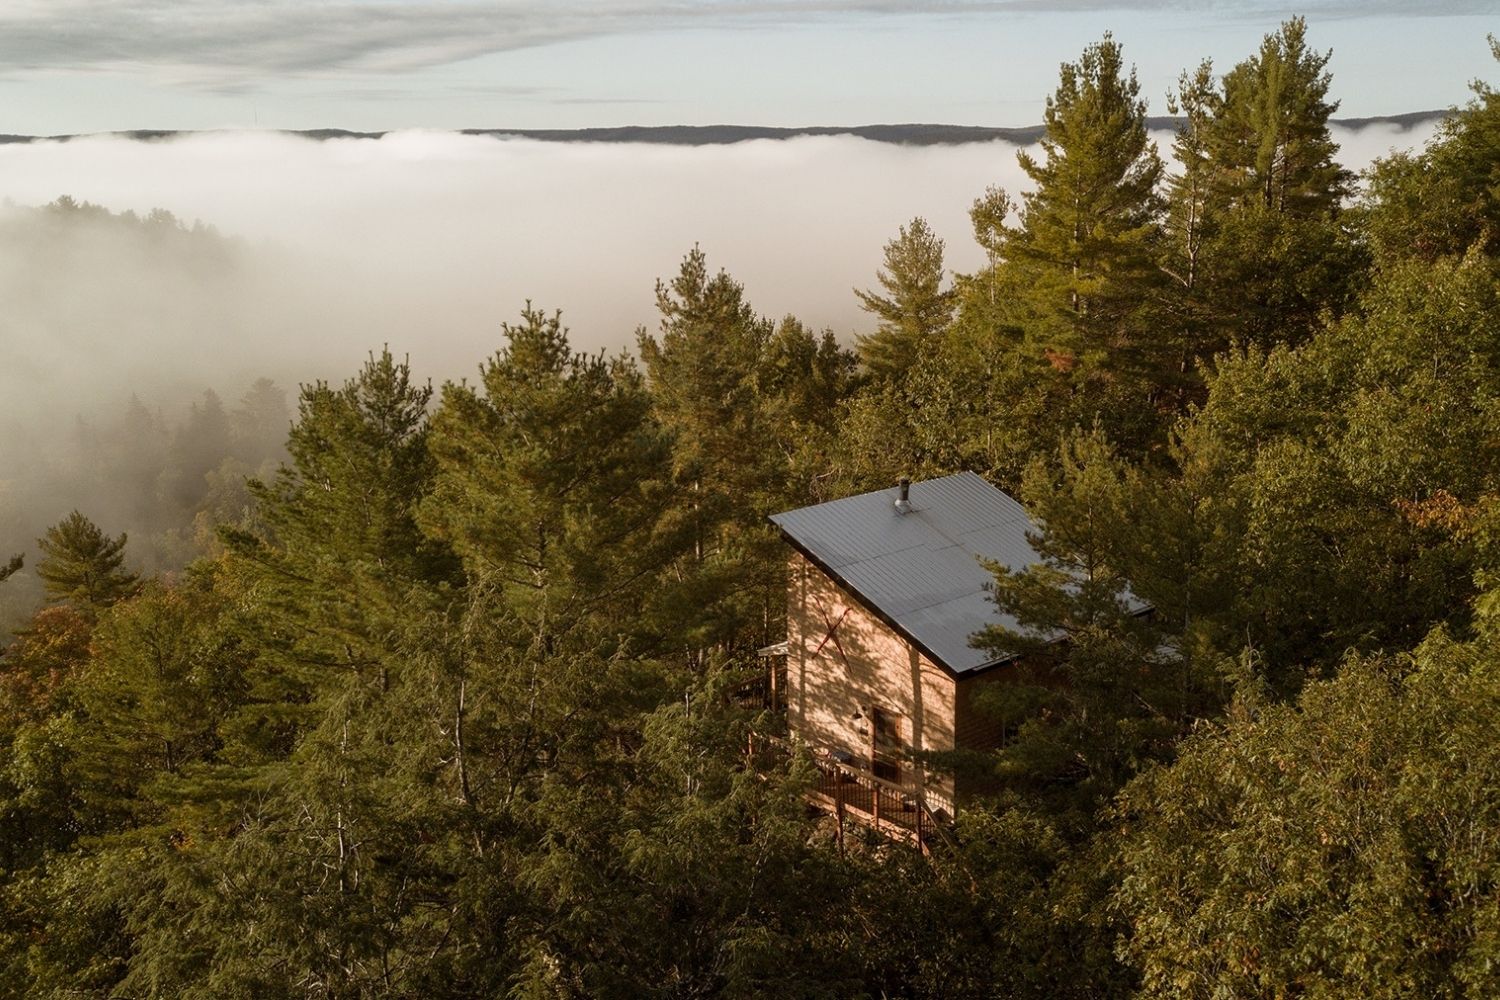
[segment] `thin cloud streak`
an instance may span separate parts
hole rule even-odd
[[[19,72],[100,70],[135,72],[145,68],[163,80],[230,94],[267,77],[317,78],[341,74],[391,74],[429,69],[476,57],[569,41],[674,29],[821,23],[843,17],[970,16],[1096,12],[1100,11],[1214,13],[1224,17],[1278,17],[1293,13],[1332,18],[1403,15],[1431,17],[1491,13],[1490,0],[1432,0],[1415,13],[1404,0],[1309,0],[1293,7],[1263,0],[1220,0],[1207,6],[1187,0],[932,0],[687,0],[677,3],[645,3],[614,0],[471,2],[403,0],[315,3],[293,0],[244,3],[237,0],[155,0],[126,4],[110,0],[23,0],[0,11],[0,62],[12,76]]]

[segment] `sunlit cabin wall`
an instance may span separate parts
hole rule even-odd
[[[869,767],[873,740],[871,728],[874,707],[900,714],[903,743],[915,750],[949,750],[955,748],[956,686],[952,677],[917,651],[801,554],[791,556],[788,597],[788,725],[792,734],[815,748],[846,751],[860,767]],[[923,790],[930,808],[953,810],[953,786],[948,777],[927,775]],[[902,783],[914,784],[919,777],[908,770]],[[838,622],[835,641],[828,632]]]

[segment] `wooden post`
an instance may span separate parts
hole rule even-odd
[[[837,827],[837,839],[841,853],[844,847],[845,823],[845,814],[842,787],[842,777],[836,769],[833,774]]]

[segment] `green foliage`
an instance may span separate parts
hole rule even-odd
[[[223,525],[219,532],[234,558],[230,566],[260,593],[273,641],[288,659],[285,682],[306,685],[342,684],[345,670],[374,674],[385,671],[383,634],[393,627],[411,581],[440,578],[452,571],[452,558],[445,548],[420,534],[414,514],[436,471],[427,446],[429,387],[413,384],[407,364],[397,363],[388,350],[370,358],[357,377],[336,389],[322,382],[303,387],[298,420],[287,441],[291,464],[282,468],[272,482],[251,481],[250,492],[258,505],[257,524],[247,528]]]
[[[1237,341],[1264,345],[1301,342],[1313,331],[1325,311],[1343,312],[1359,286],[1360,248],[1340,219],[1342,204],[1350,191],[1351,175],[1338,165],[1328,122],[1338,105],[1328,100],[1328,55],[1308,49],[1305,20],[1294,17],[1265,38],[1258,52],[1235,66],[1214,89],[1205,68],[1184,81],[1178,97],[1194,127],[1181,150],[1189,156],[1183,177],[1174,190],[1174,213],[1178,218],[1198,212],[1201,239],[1186,308],[1191,312],[1206,311],[1211,321],[1196,349],[1200,357]]]
[[[1144,102],[1109,36],[1064,67],[1016,229],[1005,191],[985,191],[970,214],[988,265],[943,289],[942,245],[919,218],[888,245],[880,292],[862,294],[883,325],[854,352],[792,318],[768,323],[697,249],[657,291],[661,330],[637,337],[641,360],[575,352],[559,316],[526,306],[474,383],[445,384],[438,400],[385,350],[343,385],[306,385],[284,449],[285,401],[262,379],[231,409],[206,394],[177,426],[135,400],[117,428],[79,430],[78,454],[126,484],[127,527],[149,523],[153,551],[205,555],[183,573],[139,583],[122,570],[122,545],[76,513],[48,533],[41,568],[59,602],[34,615],[0,658],[0,997],[757,997],[1481,996],[1496,993],[1500,686],[1495,665],[1500,598],[1500,274],[1493,248],[1495,94],[1482,85],[1424,154],[1378,164],[1361,210],[1345,213],[1348,179],[1333,163],[1326,64],[1294,19],[1222,79],[1206,63],[1182,78],[1172,106],[1186,116],[1170,179],[1144,136]],[[1036,566],[996,572],[992,596],[1015,624],[973,637],[987,650],[1019,656],[977,702],[1002,724],[998,750],[926,754],[925,765],[984,779],[922,852],[850,829],[839,839],[805,804],[813,760],[755,749],[780,719],[736,707],[752,649],[783,637],[785,551],[764,519],[772,511],[966,468],[1017,492],[1038,524]],[[116,224],[98,208],[65,201],[49,212]],[[139,222],[172,239],[175,219]]]
[[[862,308],[879,319],[878,332],[858,339],[860,358],[867,370],[878,380],[901,380],[921,356],[932,348],[951,318],[954,306],[953,290],[943,288],[946,275],[943,264],[944,243],[920,216],[901,228],[898,236],[885,244],[885,268],[877,272],[877,279],[886,294],[855,290]]]
[[[1145,762],[1169,758],[1175,738],[1219,704],[1218,663],[1196,654],[1191,613],[1181,619],[1172,580],[1149,571],[1186,554],[1191,538],[1156,535],[1151,529],[1166,524],[1139,525],[1137,515],[1155,487],[1138,470],[1121,461],[1097,431],[1064,441],[1055,467],[1038,460],[1028,471],[1021,496],[1042,530],[1032,541],[1043,561],[1019,571],[996,565],[992,599],[1016,626],[991,626],[972,640],[996,656],[1016,655],[1015,682],[986,692],[987,710],[999,716],[1011,738],[992,763],[1008,794],[1046,807],[1073,836],[1091,829],[1093,813]],[[1164,608],[1149,603],[1160,587]],[[1137,594],[1134,571],[1139,566],[1143,590]]]
[[[699,543],[700,556],[711,543],[706,535],[732,509],[733,497],[744,493],[735,487],[753,488],[753,477],[761,471],[755,461],[743,462],[739,447],[759,432],[758,408],[755,404],[755,377],[772,327],[757,316],[743,297],[743,289],[724,272],[709,276],[706,255],[696,248],[685,257],[678,274],[669,282],[658,282],[656,293],[661,320],[659,340],[640,329],[637,344],[649,380],[656,417],[674,437],[674,473],[699,495],[703,536]]]
[[[723,675],[711,676],[676,704],[664,705],[641,720],[639,748],[618,761],[620,780],[589,788],[552,785],[545,805],[561,824],[529,876],[553,916],[542,929],[522,983],[525,995],[631,997],[800,995],[814,997],[846,996],[857,990],[857,971],[843,943],[847,919],[830,906],[851,889],[834,854],[810,840],[806,814],[798,802],[807,774],[758,773],[742,766],[746,720],[721,706]],[[820,962],[808,963],[803,956],[825,945]]]
[[[680,554],[660,581],[662,607],[670,609],[685,658],[702,666],[710,649],[754,648],[772,641],[784,611],[783,552],[765,517],[774,511],[806,502],[823,461],[834,414],[806,410],[810,401],[835,402],[851,386],[851,360],[827,334],[819,342],[801,324],[784,322],[779,329],[755,314],[738,283],[722,271],[710,278],[705,254],[694,248],[670,282],[657,282],[657,303],[661,318],[659,341],[641,328],[637,338],[655,419],[672,441],[671,480],[681,499],[669,507],[663,528],[682,540]],[[790,416],[807,422],[790,426],[776,422]]]
[[[629,360],[574,354],[558,316],[526,308],[520,325],[503,325],[508,344],[481,372],[484,396],[465,385],[446,385],[429,446],[439,468],[430,494],[423,502],[419,519],[429,536],[446,542],[464,561],[470,585],[495,591],[495,599],[526,621],[527,641],[549,652],[572,631],[629,636],[649,645],[660,619],[652,614],[656,575],[681,543],[661,529],[671,478],[669,441],[651,416],[651,400],[636,368]]]
[[[1222,95],[1207,134],[1207,151],[1214,164],[1214,198],[1231,208],[1255,206],[1298,218],[1325,215],[1337,208],[1340,198],[1348,193],[1349,175],[1336,162],[1337,147],[1327,130],[1328,120],[1339,106],[1327,98],[1331,75],[1325,70],[1331,54],[1308,50],[1305,19],[1298,17],[1284,22],[1277,31],[1266,36],[1256,54],[1236,65],[1222,80]]]
[[[37,567],[37,575],[42,579],[51,602],[67,602],[87,614],[94,614],[129,595],[139,583],[137,577],[123,569],[126,535],[110,538],[94,523],[75,510],[45,533],[37,542],[43,556]]]
[[[1029,282],[1025,295],[1036,325],[1027,332],[1039,352],[1045,349],[1067,358],[1064,364],[1100,367],[1117,374],[1137,373],[1152,349],[1138,314],[1152,296],[1157,273],[1153,258],[1159,204],[1155,193],[1164,168],[1145,129],[1146,110],[1133,70],[1126,74],[1121,46],[1107,34],[1103,40],[1087,47],[1078,62],[1062,65],[1058,90],[1047,100],[1041,161],[1022,151],[1017,158],[1036,188],[1024,194],[1019,229],[1005,241],[1006,257],[1023,269]]]
[[[1377,258],[1397,260],[1411,256],[1430,261],[1445,256],[1460,256],[1474,246],[1493,256],[1500,227],[1500,171],[1493,151],[1500,145],[1500,91],[1480,81],[1473,85],[1475,95],[1468,105],[1445,118],[1428,147],[1421,154],[1395,154],[1374,164],[1369,172],[1364,212],[1370,239]],[[1492,36],[1490,47],[1500,61],[1500,46]]]
[[[1497,487],[1493,446],[1499,371],[1489,333],[1497,319],[1494,264],[1478,257],[1433,267],[1416,263],[1386,270],[1365,298],[1363,315],[1348,318],[1301,348],[1239,354],[1223,359],[1209,380],[1208,402],[1181,430],[1177,456],[1193,492],[1208,499],[1206,528],[1214,541],[1199,569],[1200,587],[1217,607],[1200,606],[1215,645],[1228,652],[1248,642],[1275,685],[1295,687],[1309,663],[1336,664],[1348,648],[1414,644],[1437,622],[1463,623],[1473,566],[1466,545],[1423,514],[1453,497],[1467,502]]]
[[[1113,902],[1129,925],[1121,955],[1143,971],[1143,996],[1482,996],[1500,989],[1495,963],[1500,859],[1489,833],[1500,820],[1500,763],[1493,731],[1500,695],[1492,648],[1459,645],[1438,633],[1407,660],[1350,660],[1334,679],[1310,685],[1294,707],[1242,699],[1223,724],[1201,730],[1188,740],[1176,765],[1142,776],[1121,795],[1118,806],[1126,831],[1120,847],[1121,880]]]

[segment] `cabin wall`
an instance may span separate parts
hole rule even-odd
[[[870,766],[872,710],[875,706],[901,715],[903,742],[916,750],[947,750],[956,747],[956,684],[950,675],[923,656],[800,553],[792,553],[789,569],[787,704],[788,726],[793,735],[815,748],[846,751],[860,766]],[[952,810],[953,796],[952,780],[938,776],[909,774],[908,784],[921,777],[930,807]],[[824,641],[836,621],[836,639]]]
[[[997,715],[978,706],[982,693],[1000,684],[1014,683],[1020,675],[1014,663],[957,680],[956,686],[956,714],[955,729],[958,748],[969,750],[984,751],[998,749],[1006,739],[1005,729]],[[963,771],[955,780],[955,792],[960,803],[976,795],[992,794],[1000,790],[995,776],[982,772]]]
[[[956,682],[955,715],[955,727],[956,745],[961,749],[987,750],[999,748],[1004,738],[1002,722],[993,712],[985,711],[976,704],[983,691],[995,685],[1012,682],[1017,674],[1013,664],[985,671],[979,675],[961,678]]]

